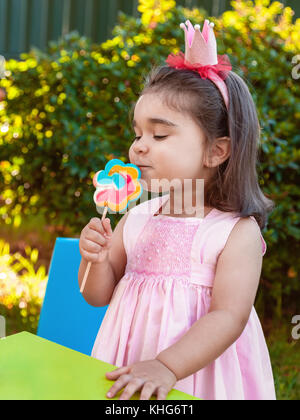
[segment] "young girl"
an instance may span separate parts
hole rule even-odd
[[[266,226],[268,213],[273,209],[273,202],[266,198],[259,187],[256,170],[259,135],[259,125],[254,103],[245,82],[236,74],[228,69],[224,56],[217,56],[212,25],[205,21],[202,33],[187,20],[185,61],[181,55],[168,57],[169,66],[160,66],[151,71],[135,107],[133,125],[137,135],[129,150],[130,162],[140,167],[142,181],[148,191],[159,193],[163,188],[154,186],[153,180],[182,181],[167,193],[139,204],[124,215],[112,233],[108,219],[93,218],[83,230],[80,238],[81,264],[79,271],[79,287],[88,261],[93,261],[84,294],[85,299],[94,306],[109,305],[95,341],[91,356],[120,367],[106,375],[114,382],[107,396],[112,398],[122,389],[121,399],[128,399],[140,389],[140,399],[150,399],[153,393],[160,399],[166,399],[169,391],[173,388],[206,400],[257,399],[276,399],[271,365],[263,331],[254,306],[266,245],[260,230]],[[177,211],[176,192],[184,190],[184,180],[193,180],[191,191],[194,205],[198,191],[194,181],[204,179],[204,206],[194,208],[193,215],[187,205],[179,215]],[[195,217],[201,210],[203,217]]]

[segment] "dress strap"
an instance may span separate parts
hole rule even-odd
[[[215,209],[211,216],[203,219],[202,223],[200,223],[194,238],[191,251],[191,281],[196,284],[213,287],[213,285],[218,258],[225,246],[229,236],[234,226],[241,218],[238,213],[232,212],[225,212]],[[266,250],[266,244],[261,233],[262,245],[262,253],[265,254]],[[257,222],[253,215],[251,218]]]
[[[123,228],[123,241],[125,250],[128,258],[131,252],[134,248],[136,242],[139,236],[142,232],[148,221],[159,209],[167,200],[170,194],[166,194],[143,202],[135,206],[129,210],[128,215]]]
[[[191,252],[191,282],[199,285],[212,287],[213,285],[218,257],[224,248],[229,235],[234,226],[240,218],[230,212],[224,212],[214,208],[213,211],[205,217],[199,225],[193,241]]]
[[[260,229],[260,235],[262,243],[262,255],[264,256],[266,252],[267,248],[267,246]],[[258,225],[258,223],[254,216],[250,216],[250,218],[256,222]]]

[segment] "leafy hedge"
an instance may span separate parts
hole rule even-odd
[[[0,81],[0,85],[7,90],[7,99],[0,110],[0,181],[3,186],[0,197],[0,217],[8,224],[19,226],[24,215],[43,214],[47,223],[68,226],[70,235],[78,236],[82,228],[96,212],[92,198],[93,192],[92,177],[99,168],[103,168],[107,160],[116,157],[128,163],[128,150],[134,134],[130,127],[128,114],[141,89],[143,78],[153,65],[163,64],[170,52],[184,51],[184,35],[179,23],[188,19],[193,23],[202,23],[206,17],[205,11],[197,9],[189,10],[176,5],[174,1],[158,1],[140,0],[141,20],[120,13],[118,25],[113,29],[113,38],[99,45],[94,44],[88,39],[72,32],[57,42],[51,42],[46,54],[34,49],[29,53],[20,55],[23,61],[8,60],[7,65],[7,78]],[[294,314],[299,297],[300,245],[300,187],[299,176],[300,138],[300,81],[296,79],[295,58],[300,46],[300,19],[292,24],[292,10],[278,2],[258,1],[232,1],[233,11],[226,11],[220,18],[210,18],[215,24],[215,30],[218,40],[218,54],[229,54],[234,71],[246,80],[257,106],[262,129],[259,174],[261,187],[266,195],[277,203],[264,234],[268,247],[264,262],[261,285],[256,305],[262,313],[280,318],[287,306],[286,315]],[[118,214],[112,217],[114,227],[119,218]]]
[[[43,264],[36,268],[39,253],[37,249],[26,246],[25,251],[26,257],[22,256],[19,252],[15,253],[10,253],[10,245],[0,238],[0,314],[5,317],[7,325],[7,335],[24,330],[30,331],[35,333],[37,329],[39,318],[41,305],[43,301],[48,277],[46,274],[46,268]]]

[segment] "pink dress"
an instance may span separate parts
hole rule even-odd
[[[91,356],[119,367],[145,360],[154,359],[159,353],[179,340],[199,318],[208,313],[210,305],[217,260],[225,245],[231,231],[239,218],[234,212],[224,212],[214,208],[204,219],[191,217],[183,218],[155,214],[168,198],[169,194],[138,204],[130,210],[123,231],[123,239],[127,257],[127,263],[124,275],[117,284],[96,338]],[[268,350],[262,328],[254,306],[251,313],[243,333],[221,356],[202,369],[176,383],[174,388],[205,400],[276,400],[272,369]],[[261,235],[263,256],[266,250],[266,243]]]

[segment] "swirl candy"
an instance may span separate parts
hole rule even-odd
[[[137,200],[142,195],[142,187],[139,181],[140,175],[140,170],[135,164],[124,164],[120,159],[112,159],[106,164],[105,169],[97,172],[93,179],[93,183],[96,189],[94,196],[94,201],[97,207],[108,207],[115,212],[119,212],[125,209],[131,201]]]
[[[135,164],[124,164],[120,159],[111,159],[106,165],[104,170],[101,170],[96,173],[93,178],[93,184],[96,189],[93,198],[97,208],[100,207],[104,207],[104,211],[101,220],[104,220],[108,208],[115,212],[120,212],[125,209],[126,209],[130,202],[137,200],[142,195],[143,189],[139,180],[141,175],[140,170]],[[89,261],[85,272],[80,291],[82,293],[84,289],[91,265],[91,262]]]

